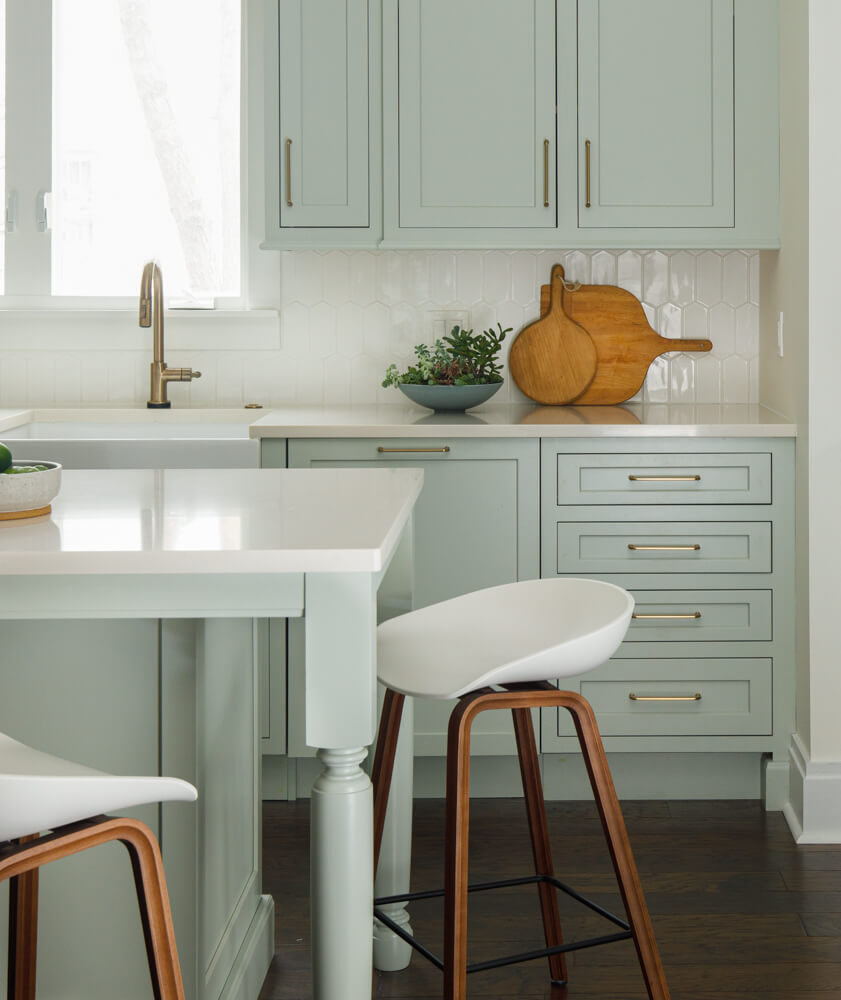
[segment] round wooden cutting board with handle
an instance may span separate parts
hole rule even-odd
[[[709,339],[676,339],[663,337],[655,332],[649,324],[641,303],[633,294],[616,286],[600,285],[581,285],[576,291],[567,293],[565,307],[570,316],[587,330],[596,348],[597,366],[594,378],[574,401],[576,405],[612,405],[626,401],[636,394],[642,386],[651,362],[661,354],[677,351],[692,352],[709,352],[713,346]],[[552,285],[541,286],[541,315],[550,313],[554,286],[554,267]]]
[[[595,344],[586,329],[570,317],[566,304],[574,292],[568,292],[565,285],[563,266],[556,265],[552,268],[548,311],[541,318],[523,328],[512,344],[509,355],[509,366],[514,383],[530,398],[545,405],[562,405],[573,401],[587,389],[596,374],[597,358]]]

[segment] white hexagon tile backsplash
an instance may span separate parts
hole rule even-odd
[[[286,386],[266,390],[267,402],[344,403],[395,402],[394,391],[379,386],[385,369],[392,361],[402,368],[412,359],[414,344],[431,343],[456,323],[478,330],[501,324],[516,331],[539,316],[539,286],[548,282],[552,264],[563,263],[568,280],[620,286],[640,298],[651,326],[666,338],[709,337],[714,345],[710,354],[674,354],[656,359],[636,400],[654,403],[757,402],[759,334],[759,253],[735,251],[627,251],[288,251],[281,254],[281,368]],[[497,400],[526,400],[509,378]]]
[[[570,281],[619,285],[640,298],[652,327],[668,338],[710,338],[714,346],[709,354],[673,354],[654,361],[638,399],[651,403],[744,403],[757,401],[759,336],[758,306],[759,253],[739,251],[614,251],[286,251],[279,254],[280,328],[264,336],[210,337],[214,346],[204,346],[198,319],[179,340],[171,314],[166,359],[172,366],[189,365],[203,372],[201,380],[170,389],[175,407],[237,406],[256,400],[264,405],[395,402],[403,397],[380,384],[390,362],[404,366],[413,358],[413,346],[440,338],[456,323],[479,330],[501,324],[516,331],[538,317],[540,285],[548,282],[552,264],[562,262]],[[88,331],[89,320],[44,334],[38,325],[16,328],[13,316],[1,329],[0,406],[143,406],[147,397],[151,342],[131,314],[117,333]],[[525,398],[508,378],[495,400],[521,401]]]

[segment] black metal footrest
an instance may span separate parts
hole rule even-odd
[[[538,950],[531,951],[468,965],[466,970],[468,974],[537,959],[563,953],[589,948],[630,938],[632,933],[627,922],[594,902],[553,876],[545,875],[534,875],[525,877],[468,885],[468,893],[529,884],[548,883],[622,929],[618,932]],[[393,903],[443,897],[444,889],[375,898],[374,913],[375,917],[439,969],[443,971],[443,961],[403,928],[381,911],[379,907]]]

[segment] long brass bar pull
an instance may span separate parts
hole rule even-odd
[[[639,545],[632,543],[628,543],[628,549],[632,551],[697,551],[701,548],[700,544],[686,545]]]
[[[699,691],[691,695],[673,695],[651,696],[641,696],[634,693],[629,693],[629,700],[637,702],[662,702],[687,701],[696,702],[701,700],[702,696]]]
[[[673,476],[642,476],[629,474],[628,479],[632,482],[697,482],[701,480],[701,475]]]
[[[286,203],[287,207],[293,207],[291,185],[291,153],[292,139],[286,139],[285,146],[285,165],[286,177],[285,181],[286,193]]]
[[[448,453],[450,450],[450,446],[436,447],[430,448],[426,447],[412,448],[391,448],[379,446],[376,450],[380,453]]]
[[[585,142],[585,208],[591,208],[591,142],[588,138]]]
[[[549,207],[550,203],[549,198],[549,151],[550,143],[548,139],[544,139],[544,195],[544,207]]]
[[[699,610],[691,613],[660,613],[656,614],[636,613],[632,613],[632,619],[639,620],[695,620],[699,619],[703,616]]]

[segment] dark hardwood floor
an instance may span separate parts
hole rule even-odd
[[[765,813],[758,802],[623,802],[623,808],[673,1000],[841,1000],[841,846],[795,846],[781,813]],[[276,956],[260,1000],[306,1000],[310,997],[308,905],[308,802],[264,804],[264,884],[277,902]],[[569,960],[569,989],[551,993],[545,960],[474,975],[469,978],[470,997],[486,1000],[573,1000],[577,997],[604,1000],[645,1000],[646,996],[630,941],[575,953]],[[577,802],[547,804],[557,876],[613,911],[623,914],[594,806]],[[530,847],[521,800],[474,800],[471,805],[471,882],[524,874],[530,871]],[[470,905],[470,960],[542,945],[536,889],[525,887],[473,895]],[[413,889],[442,886],[443,802],[439,800],[416,801],[413,852]],[[402,973],[374,974],[374,996],[407,1000],[440,997],[441,973],[417,955]],[[438,951],[442,932],[440,901],[418,902],[412,908],[413,931]],[[561,897],[566,940],[603,932],[603,920]]]

